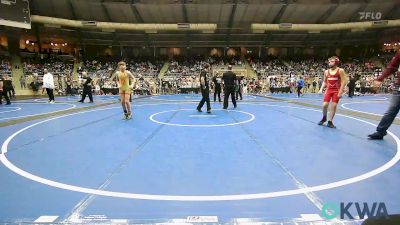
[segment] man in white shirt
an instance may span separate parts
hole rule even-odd
[[[54,87],[54,82],[53,75],[50,73],[49,73],[47,69],[44,69],[43,86],[42,94],[43,93],[45,88],[49,98],[49,103],[54,103],[54,95],[53,91],[55,86]]]

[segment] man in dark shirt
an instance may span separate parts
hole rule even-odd
[[[6,104],[9,105],[11,104],[10,99],[8,95],[8,91],[10,90],[9,83],[8,85],[7,79],[1,78],[0,81],[0,104],[2,104],[2,98],[4,97],[6,100]]]
[[[200,112],[202,112],[201,108],[202,108],[205,102],[206,102],[207,106],[207,113],[211,113],[211,108],[209,94],[209,85],[207,76],[209,71],[209,66],[207,63],[204,67],[204,68],[200,73],[200,89],[202,94],[202,98],[197,107],[197,111]]]
[[[231,99],[235,109],[237,107],[236,103],[235,94],[235,86],[237,82],[236,75],[236,74],[232,72],[232,67],[230,64],[228,67],[228,71],[224,73],[222,78],[224,82],[224,104],[223,109],[227,109],[228,107],[228,103],[229,95],[231,95]]]
[[[214,102],[216,102],[216,98],[218,94],[218,99],[220,103],[221,101],[221,85],[222,81],[220,77],[216,74],[213,78],[214,88]]]
[[[86,95],[88,95],[90,100],[90,103],[93,103],[92,90],[93,81],[91,77],[88,76],[86,72],[82,72],[83,77],[85,80],[85,82],[83,84],[83,89],[82,98],[79,102],[83,103],[86,97]]]
[[[315,93],[317,84],[317,81],[314,79],[312,83],[313,89],[312,88],[312,93]]]
[[[243,83],[242,85],[243,76],[237,78],[236,94],[236,100],[238,100],[239,98],[240,95],[240,101],[241,100],[244,98],[242,97]]]
[[[72,79],[70,75],[69,74],[68,72],[65,78],[66,88],[66,93],[67,97],[69,95],[73,96],[72,87]]]
[[[15,97],[15,91],[14,86],[12,82],[12,79],[7,75],[6,74],[3,80],[3,82],[4,90],[10,99],[13,97]]]
[[[398,50],[395,55],[392,59],[387,67],[384,71],[381,76],[376,79],[374,84],[374,88],[377,89],[382,85],[383,80],[392,74],[396,74],[397,79],[395,83],[395,89],[393,90],[393,94],[390,103],[389,107],[382,118],[376,129],[375,133],[368,135],[368,139],[382,139],[387,134],[387,130],[390,126],[394,120],[398,113],[400,109],[400,70],[399,72],[400,66],[400,50]]]
[[[348,86],[349,88],[349,92],[348,94],[351,99],[354,96],[355,86],[356,81],[359,79],[359,75],[351,75],[350,78]]]

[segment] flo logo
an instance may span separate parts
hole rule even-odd
[[[359,12],[360,18],[360,20],[370,20],[368,19],[376,20],[380,20],[382,17],[382,13],[380,12]]]
[[[381,202],[379,203],[374,202],[372,205],[368,205],[368,203],[352,203],[354,202],[345,203],[341,202],[340,205],[332,203],[328,203],[323,205],[321,212],[323,218],[330,220],[335,218],[346,219],[354,219],[353,215],[350,212],[350,210],[355,208],[359,218],[363,219],[366,217],[370,218],[377,217],[383,217],[388,216],[387,209],[384,203]]]

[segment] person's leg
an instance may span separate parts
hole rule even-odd
[[[88,95],[91,103],[93,103],[93,97],[91,89],[89,92],[88,90]]]
[[[211,111],[211,107],[209,95],[209,91],[207,89],[206,91],[205,95],[206,93],[205,99],[207,106],[207,112],[210,113]]]
[[[338,103],[332,101],[330,110],[328,122],[332,122],[336,113],[337,105]]]
[[[225,87],[224,90],[224,98],[223,109],[227,109],[228,105],[229,93],[228,87]]]
[[[232,96],[231,97],[233,105],[234,105],[234,108],[238,107],[237,106],[235,97],[234,88],[231,90],[231,94]]]
[[[54,93],[54,89],[50,89],[51,96],[53,103],[55,100]]]
[[[324,100],[323,105],[323,117],[319,123],[319,125],[323,125],[327,120],[327,115],[329,104],[329,102],[325,102]]]
[[[11,104],[10,99],[6,92],[3,92],[3,95],[6,100],[6,104],[8,105]]]
[[[323,125],[327,120],[327,115],[330,99],[331,101],[332,93],[326,92],[324,96],[323,109],[323,117],[319,123],[317,124],[319,125]]]
[[[241,87],[240,89],[239,87],[239,92],[240,100],[243,100],[242,91]]]
[[[338,93],[336,92],[332,94],[332,100],[330,112],[327,126],[331,128],[336,128],[333,124],[333,120],[336,113],[337,105],[339,102],[339,100]]]
[[[201,108],[202,108],[206,100],[205,95],[205,91],[202,90],[201,93],[202,91],[202,98],[198,105],[196,109],[200,112],[201,112]]]
[[[49,98],[49,103],[51,101],[51,97],[50,90],[49,88],[46,88],[46,92]]]
[[[127,111],[125,101],[125,94],[124,93],[120,93],[120,99],[122,108],[125,115],[126,117]]]
[[[131,102],[129,101],[130,99],[130,93],[126,93],[125,96],[125,104],[128,115],[128,119],[132,118],[131,117]]]
[[[87,93],[85,89],[84,89],[82,93],[81,99],[82,100],[78,101],[83,103],[86,97]]]
[[[400,93],[396,92],[392,96],[389,107],[382,117],[380,122],[377,127],[376,132],[383,136],[384,136],[389,128],[396,117],[400,109]]]
[[[215,88],[214,91],[214,102],[216,102],[217,92],[217,88]]]
[[[220,103],[221,101],[221,88],[219,88],[218,91],[218,99]]]

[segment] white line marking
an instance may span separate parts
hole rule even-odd
[[[228,112],[234,112],[246,114],[250,116],[250,119],[243,121],[234,123],[218,124],[186,124],[168,123],[156,120],[154,117],[160,114],[171,112],[182,111],[195,111],[192,109],[179,109],[177,110],[171,110],[163,111],[156,113],[152,114],[149,118],[153,122],[165,125],[173,126],[188,127],[220,127],[236,125],[247,123],[248,123],[254,120],[255,118],[256,117],[252,114],[247,112],[236,110],[225,110]],[[223,109],[216,109],[213,111],[226,111]]]
[[[13,117],[1,118],[0,121],[5,120],[21,118],[33,116],[44,115],[44,114],[60,112],[72,109],[76,107],[76,105],[67,103],[55,103],[53,104],[66,105],[72,106],[66,109],[59,110],[47,112],[44,113],[32,114],[25,115]],[[42,104],[40,103],[15,103],[18,104]],[[46,105],[49,104],[50,106],[50,103],[45,103]]]
[[[342,102],[341,107],[350,111],[359,112],[359,113],[363,113],[371,115],[379,116],[383,116],[383,114],[380,114],[369,112],[358,110],[347,107],[345,106],[348,105],[353,104],[357,104],[374,103],[382,103],[380,102],[371,101],[367,101],[365,102],[357,102],[343,103]],[[395,116],[397,117],[396,118],[400,119],[400,117]]]
[[[21,110],[21,108],[19,107],[8,107],[4,109],[6,109],[15,108],[12,110],[4,111],[0,111],[0,115],[2,113],[12,112]]]
[[[359,182],[368,179],[386,171],[395,165],[400,159],[400,140],[396,135],[389,131],[388,134],[396,141],[396,153],[394,157],[383,165],[375,169],[361,175],[338,181],[304,188],[272,192],[251,194],[225,195],[209,195],[193,196],[187,195],[183,196],[177,195],[161,195],[143,194],[120,192],[116,192],[94,189],[71,185],[51,180],[32,174],[17,167],[7,159],[6,154],[8,150],[8,146],[12,139],[16,137],[19,134],[37,125],[57,119],[79,114],[97,111],[115,109],[120,109],[120,107],[110,107],[112,108],[107,108],[85,111],[52,118],[41,121],[21,129],[9,136],[3,143],[1,148],[0,161],[8,168],[12,171],[28,179],[50,186],[66,190],[98,195],[113,197],[133,199],[172,201],[228,201],[241,200],[260,199],[282,197],[308,193],[331,189]],[[319,110],[299,107],[262,104],[252,104],[255,105],[260,105],[281,107],[302,109],[311,111],[322,112]],[[377,125],[367,121],[346,115],[336,114],[336,115],[341,116],[365,123],[375,127]]]
[[[212,117],[216,117],[216,115],[189,115],[189,117],[194,117],[205,118]]]
[[[34,221],[36,223],[49,223],[53,222],[58,219],[59,216],[41,216]]]

